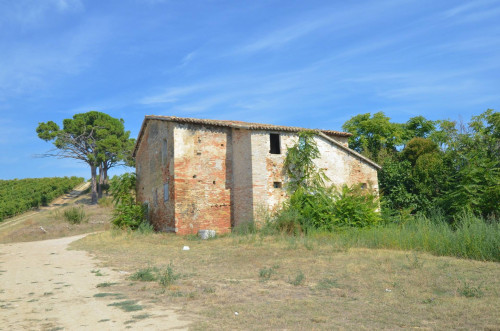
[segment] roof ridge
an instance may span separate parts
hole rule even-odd
[[[300,127],[277,125],[273,124],[257,123],[229,120],[220,120],[206,119],[192,118],[172,116],[150,115],[146,115],[144,120],[151,119],[162,120],[176,122],[180,122],[211,125],[250,129],[256,130],[261,129],[269,129],[271,128],[280,131],[292,131],[313,130],[317,130],[328,134],[345,137],[348,137],[352,135],[351,133],[334,130],[322,129],[313,129]]]

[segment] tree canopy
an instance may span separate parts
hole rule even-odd
[[[383,197],[384,206],[389,210],[398,211],[429,213],[438,210],[445,213],[451,221],[464,210],[487,217],[500,215],[500,138],[500,114],[491,108],[477,116],[473,116],[468,124],[447,120],[430,121],[421,116],[411,118],[405,123],[394,123],[382,113],[356,115],[344,124],[343,129],[353,134],[350,140],[350,146],[359,152],[371,157],[383,166],[379,174],[379,182]]]
[[[42,155],[44,156],[62,158],[72,158],[87,163],[91,169],[91,178],[92,202],[96,204],[98,195],[97,174],[97,169],[99,169],[100,175],[99,189],[104,184],[107,178],[107,171],[111,168],[120,164],[124,164],[125,160],[129,160],[134,142],[134,139],[129,138],[130,132],[125,130],[123,120],[114,118],[107,114],[96,111],[88,111],[90,112],[76,114],[71,118],[63,120],[62,130],[57,123],[50,121],[39,124],[36,130],[38,137],[48,142],[52,142],[55,148]]]

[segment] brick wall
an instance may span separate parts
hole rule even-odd
[[[232,140],[230,128],[208,127],[197,125],[175,123],[174,134],[175,204],[175,216],[177,233],[182,234],[195,233],[201,229],[216,229],[218,233],[228,232],[231,228],[231,193],[230,188],[232,184]]]

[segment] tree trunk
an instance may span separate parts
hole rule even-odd
[[[91,202],[92,204],[96,204],[98,199],[97,188],[97,183],[96,176],[97,178],[96,170],[96,166],[94,165],[90,165],[91,169]]]
[[[108,177],[107,172],[109,168],[105,165],[104,164],[103,171],[103,181],[104,185],[108,185]]]
[[[104,182],[104,176],[103,165],[104,164],[100,163],[99,168],[99,175],[98,192],[98,198],[102,198],[102,193],[103,195],[102,189]]]

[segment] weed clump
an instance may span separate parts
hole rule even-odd
[[[166,287],[173,284],[180,276],[174,272],[173,266],[171,263],[163,269],[160,269],[156,267],[149,267],[141,269],[136,272],[130,276],[130,280],[139,281],[150,282],[157,281],[161,286]]]
[[[305,276],[302,271],[299,271],[297,275],[296,275],[294,279],[289,279],[289,283],[295,286],[297,286],[302,285],[305,281]]]
[[[477,286],[472,285],[470,282],[464,281],[461,287],[459,288],[458,289],[458,293],[463,296],[469,298],[480,298],[484,296],[484,293],[481,288],[481,285]]]
[[[259,276],[263,281],[268,280],[270,279],[272,275],[276,273],[276,269],[280,268],[279,267],[279,265],[275,265],[269,268],[265,267],[259,270]]]
[[[79,224],[86,221],[87,220],[86,215],[82,207],[71,207],[64,210],[63,215],[66,221],[72,224]]]
[[[158,281],[161,286],[166,287],[176,282],[174,281],[179,278],[179,275],[174,273],[173,268],[171,264],[170,264],[159,274],[159,278]]]
[[[139,270],[130,276],[130,280],[149,282],[156,281],[157,279],[157,275],[159,271],[158,268],[154,267],[148,267]]]

